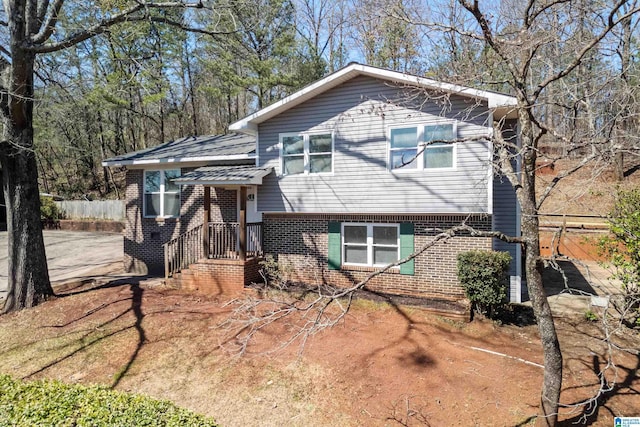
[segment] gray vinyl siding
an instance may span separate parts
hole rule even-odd
[[[359,76],[259,125],[258,142],[259,167],[274,167],[275,172],[264,178],[258,194],[258,210],[266,212],[336,213],[479,213],[488,212],[488,143],[484,141],[467,141],[457,144],[456,170],[427,170],[411,172],[390,172],[387,166],[389,128],[412,124],[426,124],[445,117],[458,120],[458,138],[481,137],[487,135],[489,114],[486,106],[459,96],[451,96],[449,100],[438,99],[426,101],[425,95],[419,95],[415,106],[408,105],[409,94],[403,89],[370,77]],[[332,174],[281,176],[279,137],[280,133],[332,131],[334,135],[334,169]]]
[[[493,192],[493,226],[494,230],[500,231],[510,236],[519,236],[520,232],[517,216],[518,215],[517,206],[518,205],[514,189],[507,177],[496,173],[494,177]],[[521,272],[517,271],[518,259],[518,245],[507,243],[498,239],[493,239],[493,249],[497,251],[505,251],[509,252],[512,258],[509,274],[511,277],[509,301],[516,302],[518,281],[514,279],[521,276]],[[504,138],[516,138],[516,128],[517,124],[514,120],[505,124],[507,129],[503,132]],[[526,287],[521,294],[524,298],[526,291]]]

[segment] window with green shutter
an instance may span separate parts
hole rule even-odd
[[[328,227],[328,253],[327,257],[328,261],[328,266],[329,270],[339,270],[341,265],[341,255],[342,251],[341,244],[341,222],[329,222]]]
[[[403,259],[413,253],[415,249],[414,246],[414,223],[400,223],[400,258]],[[415,271],[415,259],[413,259],[400,266],[400,273],[407,275],[414,275]]]
[[[381,267],[395,262],[412,254],[414,250],[414,223],[403,223],[399,224],[387,223],[351,223],[329,222],[328,227],[328,270],[339,270],[342,265]],[[401,274],[414,275],[414,259],[401,265],[399,269]]]

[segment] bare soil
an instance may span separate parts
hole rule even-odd
[[[71,293],[30,310],[0,317],[0,372],[27,379],[54,378],[67,382],[99,383],[172,401],[197,412],[212,416],[223,426],[331,426],[462,425],[499,426],[527,425],[538,411],[543,359],[535,325],[498,324],[483,319],[467,323],[439,318],[420,309],[369,301],[358,301],[341,324],[311,337],[300,355],[299,341],[272,353],[298,323],[293,318],[268,329],[253,342],[244,357],[233,354],[233,337],[221,325],[230,315],[235,301],[217,300],[173,290],[143,286],[132,280]],[[562,402],[569,405],[591,397],[599,387],[598,375],[607,364],[600,326],[579,316],[557,319],[565,365]],[[615,368],[604,371],[607,379],[617,381],[613,389],[602,395],[588,422],[593,425],[612,425],[613,415],[640,415],[640,380],[637,375],[640,358],[614,349]],[[562,418],[568,426],[592,409],[583,406],[562,409]],[[639,334],[628,330],[616,340],[627,348],[640,348]]]
[[[539,211],[545,214],[574,215],[589,215],[606,217],[611,211],[614,205],[617,188],[628,190],[636,187],[640,184],[640,169],[632,168],[623,182],[616,182],[610,166],[590,164],[565,178],[561,179],[543,203]],[[536,177],[536,186],[539,198],[544,193],[546,189],[561,172],[578,165],[578,160],[563,159],[557,162],[553,171],[541,169]],[[592,222],[602,222],[603,219],[593,218]],[[579,220],[589,222],[584,217]]]

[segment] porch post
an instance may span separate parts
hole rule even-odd
[[[204,185],[203,208],[203,223],[202,240],[203,254],[204,258],[209,258],[209,223],[211,219],[210,214],[211,203],[210,192],[211,187]]]
[[[247,191],[247,187],[241,185],[240,190],[240,201],[239,224],[239,256],[242,261],[246,260],[246,250],[247,246],[246,244],[247,240],[246,235],[246,207]]]

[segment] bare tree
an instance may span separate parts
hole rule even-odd
[[[296,10],[296,31],[301,39],[307,60],[313,62],[316,79],[322,78],[328,65],[331,72],[335,71],[334,64],[340,69],[344,64],[342,59],[345,55],[343,36],[345,29],[349,24],[344,9],[349,6],[347,2],[332,0],[298,0],[294,3]]]
[[[539,240],[539,208],[559,181],[593,161],[612,157],[599,143],[603,142],[598,129],[592,129],[590,134],[556,126],[553,120],[545,120],[544,113],[550,109],[543,108],[545,102],[556,102],[546,94],[563,94],[560,88],[575,78],[580,66],[601,46],[609,42],[613,31],[640,11],[637,2],[622,0],[610,3],[575,1],[530,1],[501,9],[481,6],[479,1],[458,0],[458,4],[466,13],[465,25],[451,25],[417,17],[412,23],[446,32],[453,32],[464,38],[481,41],[485,49],[491,52],[496,72],[504,81],[516,98],[520,133],[520,146],[517,151],[523,162],[520,174],[512,167],[512,147],[495,132],[498,155],[497,168],[511,183],[516,192],[521,211],[521,234],[526,253],[524,263],[529,293],[540,333],[544,355],[544,377],[541,395],[542,424],[556,425],[562,381],[562,355],[553,319],[542,282],[543,259],[540,255]],[[545,138],[554,138],[563,142],[573,150],[592,149],[582,153],[581,160],[560,174],[538,195],[536,191],[535,177],[541,142]],[[590,20],[590,34],[584,34],[577,18]],[[544,52],[550,45],[557,56],[550,65]],[[571,83],[582,86],[585,81]],[[558,105],[563,106],[562,100],[558,100]],[[599,78],[591,74],[590,79]],[[564,42],[558,45],[558,38]]]

